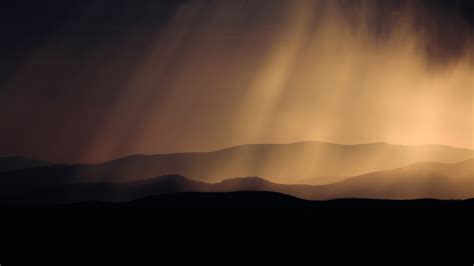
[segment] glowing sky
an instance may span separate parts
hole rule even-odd
[[[384,141],[403,144],[443,144],[474,149],[473,121],[474,59],[472,2],[468,1],[340,1],[273,0],[269,1],[137,1],[70,1],[45,1],[39,4],[32,1],[3,9],[2,26],[6,42],[1,45],[0,106],[0,155],[19,155],[58,161],[95,162],[137,153],[146,154],[216,149],[246,143],[276,143],[316,140],[340,143],[362,143]]]

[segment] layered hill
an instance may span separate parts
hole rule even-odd
[[[434,198],[439,199],[461,199],[474,198],[474,159],[454,164],[432,163],[419,163],[397,169],[377,172],[359,176],[343,181],[328,185],[313,186],[309,185],[291,185],[274,183],[258,177],[236,178],[226,180],[216,183],[207,183],[195,181],[179,175],[163,176],[146,180],[121,183],[97,183],[71,184],[43,189],[19,195],[14,197],[15,201],[40,203],[57,202],[104,201],[120,202],[133,200],[149,196],[182,192],[222,192],[245,191],[265,191],[276,192],[311,200],[324,200],[342,198],[400,199]]]
[[[148,178],[165,174],[180,174],[196,180],[214,182],[229,178],[241,176],[259,176],[275,182],[287,183],[326,184],[340,181],[345,178],[376,171],[392,169],[418,162],[433,162],[452,163],[474,158],[474,151],[470,150],[437,145],[413,146],[394,145],[386,143],[378,143],[354,145],[344,145],[320,142],[301,142],[290,144],[254,144],[238,146],[213,152],[199,153],[183,153],[163,155],[138,155],[127,157],[84,169],[83,175],[89,176],[94,175],[107,176],[126,181],[137,177]]]
[[[311,198],[319,198],[323,199],[332,198],[365,198],[398,199],[433,198],[440,199],[461,199],[474,198],[474,159],[470,159],[462,162],[453,164],[433,163],[418,163],[397,169],[372,173],[356,177],[340,182],[320,187],[314,191]]]
[[[397,168],[419,162],[429,162],[454,163],[474,157],[474,151],[470,150],[437,145],[413,146],[394,145],[386,143],[380,143],[353,145],[343,145],[320,142],[301,142],[290,144],[257,144],[238,146],[212,152],[167,154],[159,155],[136,155],[98,164],[58,165],[21,169],[0,173],[0,194],[10,194],[66,184],[81,183],[127,182],[152,178],[163,175],[176,174],[182,175],[192,179],[204,182],[217,182],[230,178],[241,176],[260,176],[272,182],[291,184],[296,184],[300,183],[318,185],[333,183],[355,176],[367,173]]]

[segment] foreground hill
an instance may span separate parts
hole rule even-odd
[[[273,182],[293,184],[303,183],[320,185],[337,182],[353,176],[371,172],[396,168],[419,162],[433,162],[454,163],[474,157],[474,150],[469,150],[437,145],[413,146],[394,145],[386,143],[379,143],[355,145],[343,145],[319,142],[302,142],[291,144],[259,144],[238,146],[213,152],[195,153],[185,153],[158,155],[135,155],[100,164],[62,165],[48,166],[18,170],[0,173],[0,194],[13,193],[66,184],[79,183],[114,182],[125,182],[152,178],[160,175],[179,174],[195,180],[206,182],[215,182],[238,176],[260,176]]]
[[[71,184],[36,190],[13,198],[16,202],[50,203],[55,202],[106,201],[120,202],[127,201],[154,195],[182,192],[221,192],[244,191],[272,191],[305,199],[316,200],[323,200],[341,198],[407,199],[425,198],[448,199],[459,199],[474,198],[474,159],[454,164],[430,163],[420,163],[397,169],[377,172],[359,176],[333,184],[319,186],[282,184],[274,183],[258,177],[236,178],[225,180],[218,183],[207,183],[195,181],[179,175],[171,175],[138,181],[119,183],[93,183]]]
[[[96,262],[98,257],[105,258],[104,265],[115,259],[123,263],[126,258],[131,265],[158,263],[168,256],[174,261],[184,257],[195,260],[203,256],[215,258],[221,262],[222,255],[227,258],[246,257],[250,259],[260,256],[266,260],[287,255],[293,261],[300,259],[302,263],[315,258],[319,261],[327,258],[332,265],[344,260],[353,265],[359,259],[365,266],[369,261],[376,265],[402,264],[407,261],[406,255],[414,255],[424,261],[444,258],[449,260],[448,265],[456,265],[455,260],[464,259],[470,264],[474,258],[471,245],[465,245],[474,238],[474,204],[472,200],[460,201],[417,200],[413,201],[355,200],[307,201],[276,193],[264,192],[237,192],[233,193],[180,193],[149,197],[126,203],[114,203],[94,202],[60,205],[30,206],[0,206],[1,217],[0,222],[0,257],[15,256],[11,265],[18,265],[19,258],[32,259],[25,266],[44,261],[49,265],[56,259],[59,265],[72,264],[79,258]]]

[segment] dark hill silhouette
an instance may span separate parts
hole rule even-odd
[[[281,193],[305,199],[316,200],[323,200],[341,198],[407,199],[427,198],[446,199],[465,199],[474,197],[474,159],[454,164],[428,163],[420,163],[397,169],[377,172],[359,176],[333,184],[319,186],[278,184],[258,177],[234,178],[211,184],[192,180],[179,175],[163,176],[151,179],[121,183],[94,183],[70,184],[38,190],[16,197],[16,202],[32,202],[37,203],[95,201],[128,201],[154,195],[181,192],[221,192],[244,191],[268,191]]]
[[[145,180],[122,183],[86,183],[68,184],[60,186],[47,188],[34,191],[15,198],[17,202],[32,203],[60,203],[89,201],[128,201],[144,197],[153,195],[173,193],[187,191],[212,191],[210,184],[194,181],[179,175],[167,175]]]
[[[354,145],[343,145],[318,142],[302,142],[291,144],[259,144],[238,146],[213,152],[195,153],[184,153],[160,155],[136,155],[123,158],[104,163],[96,164],[58,165],[23,169],[0,173],[0,194],[5,195],[67,184],[84,183],[124,182],[147,179],[162,175],[175,174],[180,174],[195,180],[206,182],[216,182],[237,176],[261,176],[273,182],[284,183],[294,183],[316,184],[336,182],[349,177],[365,173],[401,167],[416,162],[429,161],[451,163],[474,157],[472,150],[435,145],[417,146],[406,146],[381,143]]]
[[[21,157],[11,156],[7,156],[9,157],[0,157],[0,172],[12,171],[15,170],[27,168],[31,168],[41,166],[49,165],[50,163],[43,161],[37,160]]]
[[[469,206],[474,207],[474,199],[460,200],[417,199],[407,200],[366,199],[351,198],[349,199],[319,200],[307,200],[287,195],[282,193],[265,191],[236,191],[234,192],[182,192],[150,196],[123,203],[118,203],[117,206],[121,206],[163,208],[175,207],[190,208],[210,208],[208,207],[221,208],[236,207],[241,208],[258,207],[256,208],[281,207],[317,207],[324,206],[349,208],[369,205],[382,208],[385,207],[404,206],[410,208],[430,205],[442,207],[455,206]],[[72,204],[74,206],[81,206],[101,204],[100,202],[84,202]]]
[[[143,198],[128,202],[126,206],[142,206],[173,208],[236,208],[262,208],[301,207],[311,205],[311,202],[284,194],[274,192],[262,191],[239,191],[237,192],[228,192],[224,193],[208,192],[186,192],[152,196]]]
[[[91,201],[106,201],[119,202],[128,201],[150,196],[164,194],[168,194],[180,192],[224,192],[247,191],[259,191],[276,192],[303,198],[307,195],[311,195],[316,186],[304,185],[286,185],[273,183],[259,177],[235,178],[216,183],[207,183],[195,181],[179,175],[168,175],[145,180],[119,183],[87,183],[69,184],[37,190],[9,198],[6,202],[27,203],[61,203]]]
[[[118,260],[131,259],[130,264],[137,265],[140,259],[146,260],[146,265],[168,256],[174,261],[181,256],[196,258],[223,256],[244,256],[252,259],[260,255],[267,260],[283,253],[294,261],[302,256],[319,260],[326,258],[332,263],[343,257],[353,264],[362,257],[365,265],[370,258],[376,265],[407,260],[406,255],[414,255],[424,261],[445,257],[453,266],[453,260],[461,258],[469,263],[473,260],[472,247],[466,244],[474,237],[473,200],[460,201],[418,200],[410,201],[360,200],[351,199],[324,201],[307,201],[276,193],[264,192],[236,192],[232,193],[180,193],[149,197],[126,203],[91,202],[60,205],[26,206],[0,206],[1,217],[0,222],[0,257],[12,256],[16,259],[12,265],[18,265],[18,257],[32,259],[33,264],[44,260],[49,266],[56,257],[59,266],[70,259],[77,263],[77,258],[99,257]]]

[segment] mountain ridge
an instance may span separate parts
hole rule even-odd
[[[474,198],[474,158],[462,162],[453,164],[431,163],[420,163],[401,168],[362,175],[332,184],[315,186],[302,184],[298,185],[274,183],[261,177],[241,177],[233,178],[214,183],[207,183],[194,180],[177,174],[157,177],[150,179],[120,183],[91,183],[69,184],[37,190],[24,194],[17,198],[19,201],[34,202],[50,202],[109,201],[118,202],[129,201],[149,196],[182,192],[224,192],[247,191],[264,191],[280,193],[308,200],[328,200],[342,198],[399,199],[417,199],[422,198],[445,199],[463,199]]]
[[[157,176],[173,174],[179,174],[195,180],[210,183],[215,183],[225,179],[241,176],[259,176],[275,183],[295,184],[326,185],[342,181],[352,177],[374,172],[394,169],[422,161],[433,162],[452,163],[474,157],[474,151],[452,148],[445,146],[401,146],[383,143],[348,145],[319,142],[299,142],[292,144],[251,144],[232,147],[217,152],[197,153],[183,153],[168,155],[136,155],[122,158],[99,164],[53,164],[4,172],[0,172],[0,195],[10,195],[55,186],[77,183],[127,182],[153,178]]]

